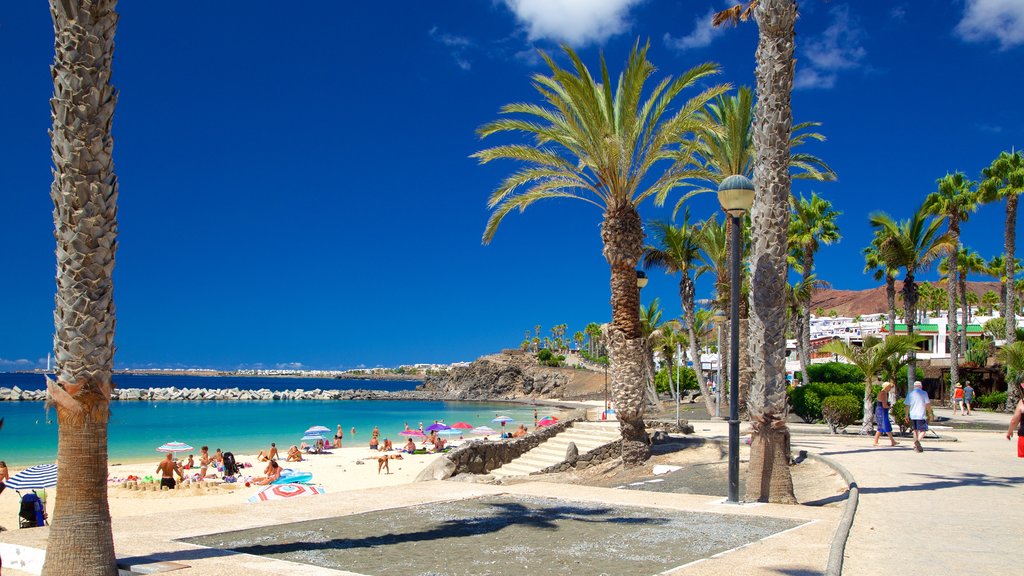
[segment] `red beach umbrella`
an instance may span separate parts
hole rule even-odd
[[[460,429],[464,429],[466,430],[475,428],[473,426],[465,422],[458,422],[451,425],[451,428]]]

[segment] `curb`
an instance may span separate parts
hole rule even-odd
[[[833,459],[803,451],[807,458],[822,462],[838,473],[849,486],[849,497],[842,517],[837,528],[832,544],[825,573],[826,576],[841,576],[843,565],[846,544],[851,530],[859,500],[859,488],[851,473],[844,467]]]

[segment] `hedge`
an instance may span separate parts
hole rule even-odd
[[[833,434],[837,433],[841,430],[854,423],[861,414],[862,404],[858,399],[847,395],[841,396],[829,396],[822,401],[821,408],[822,415],[829,426]]]

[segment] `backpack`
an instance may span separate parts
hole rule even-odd
[[[234,476],[240,473],[240,471],[232,452],[226,452],[223,454],[224,476]]]

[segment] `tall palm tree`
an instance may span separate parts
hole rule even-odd
[[[883,230],[876,230],[871,244],[863,250],[865,261],[864,273],[871,272],[876,282],[884,279],[886,288],[888,321],[888,333],[892,335],[895,331],[896,305],[896,294],[895,283],[898,267],[887,261],[881,249],[885,242],[885,235]]]
[[[999,300],[999,307],[1001,314],[1005,314],[1006,296],[1005,258],[1001,255],[996,255],[986,262],[985,266],[982,272],[985,276],[991,277],[1000,283]]]
[[[916,349],[918,342],[923,339],[917,336],[907,335],[897,336],[891,335],[883,339],[869,337],[865,339],[862,346],[853,346],[847,342],[841,341],[833,341],[822,346],[821,350],[842,357],[862,370],[865,376],[865,389],[863,401],[863,421],[862,434],[872,434],[874,420],[872,387],[876,378],[888,360],[895,357],[906,357]]]
[[[913,337],[919,294],[919,290],[915,279],[917,272],[925,270],[936,260],[942,257],[952,249],[952,239],[948,232],[941,232],[942,219],[930,219],[922,205],[906,220],[897,222],[883,212],[872,213],[869,218],[872,226],[883,233],[884,237],[880,249],[885,260],[904,269],[905,274],[901,291],[904,305],[904,321],[907,327],[907,334]],[[915,363],[912,358],[908,364],[908,376],[907,391],[911,390],[915,372]]]
[[[688,336],[689,355],[694,367],[702,397],[709,414],[713,413],[714,405],[705,381],[700,375],[700,360],[696,327],[695,281],[702,271],[698,265],[700,258],[700,246],[698,240],[700,229],[689,222],[690,218],[689,210],[685,210],[683,224],[677,227],[667,222],[652,222],[653,243],[644,247],[643,264],[644,269],[659,268],[670,274],[680,273],[679,294]]]
[[[515,103],[503,106],[502,114],[515,115],[485,125],[478,130],[481,137],[509,131],[536,138],[534,144],[499,145],[474,154],[483,164],[498,159],[512,159],[528,165],[506,179],[490,197],[488,206],[493,210],[482,239],[489,244],[502,220],[513,210],[524,210],[538,200],[554,198],[582,199],[603,211],[601,231],[604,256],[611,266],[612,319],[608,340],[616,404],[623,438],[622,457],[627,467],[639,464],[649,456],[649,444],[643,421],[643,340],[638,316],[639,298],[635,268],[642,254],[644,232],[638,208],[647,198],[660,202],[687,177],[694,146],[685,138],[708,127],[701,111],[711,99],[728,90],[728,85],[712,85],[671,111],[683,91],[701,84],[718,72],[718,66],[709,62],[690,69],[677,78],[665,78],[643,99],[646,83],[656,69],[647,59],[648,45],[635,45],[618,83],[613,83],[602,56],[600,78],[596,79],[570,47],[562,47],[573,66],[566,70],[541,51],[551,75],[535,74],[532,80],[544,104]],[[660,174],[655,168],[664,161],[669,165]]]
[[[709,273],[714,277],[714,309],[725,312],[730,309],[730,276],[728,239],[729,235],[727,226],[713,215],[699,224],[700,232],[697,238],[700,249],[701,264],[697,271],[698,274]],[[729,346],[720,346],[718,351],[720,366],[729,366]],[[729,341],[731,327],[729,322],[724,322],[722,329],[723,341]],[[728,379],[728,370],[723,370],[723,378]],[[726,398],[725,391],[723,386],[723,398]],[[725,383],[721,381],[720,386]]]
[[[117,215],[118,182],[113,169],[111,127],[117,96],[110,83],[115,33],[118,21],[114,0],[72,1],[49,1],[55,36],[54,46],[51,148],[54,165],[51,192],[57,249],[56,306],[54,317],[55,380],[47,380],[48,393],[56,407],[59,426],[57,461],[59,465],[56,500],[42,574],[118,574],[107,495],[108,432],[115,325],[112,272],[115,261],[118,228]]]
[[[593,322],[587,324],[584,330],[588,337],[588,342],[589,352],[593,358],[597,358],[599,350],[598,345],[600,341],[602,332],[600,324]]]
[[[831,203],[812,192],[809,198],[802,196],[792,199],[792,211],[789,224],[789,244],[791,248],[798,248],[802,259],[801,264],[802,276],[804,283],[813,273],[815,255],[821,245],[830,245],[839,241],[841,237],[835,220],[841,213],[834,210]],[[803,325],[799,343],[801,372],[804,385],[810,385],[810,379],[807,367],[810,363],[810,309],[812,291],[801,294],[805,299],[800,311],[800,320]]]
[[[959,266],[958,277],[958,291],[963,320],[960,324],[960,357],[965,358],[967,346],[967,325],[972,319],[970,303],[975,295],[967,290],[967,279],[969,274],[983,273],[987,263],[978,253],[968,247],[963,247],[958,257]]]
[[[999,303],[999,296],[995,291],[989,290],[982,295],[981,304],[985,309],[987,315],[992,315],[995,308]]]
[[[574,340],[576,350],[581,350],[584,342],[586,338],[585,334],[581,331],[576,331],[573,335],[573,342]]]
[[[786,422],[785,333],[785,293],[786,289],[788,202],[791,184],[791,139],[793,132],[791,98],[794,75],[794,51],[797,8],[795,0],[752,0],[715,15],[713,23],[736,22],[753,15],[759,29],[755,74],[758,98],[755,108],[755,125],[753,130],[755,199],[751,214],[753,243],[751,261],[750,346],[754,377],[749,391],[748,406],[752,427],[751,451],[747,484],[747,497],[754,500],[789,503],[795,502],[789,463],[789,432]]]
[[[958,259],[960,244],[960,227],[978,207],[981,199],[976,189],[976,183],[966,178],[962,172],[947,175],[937,181],[938,189],[925,199],[924,208],[929,214],[945,218],[953,246],[947,259],[947,287],[948,297],[947,324],[950,343],[950,364],[951,374],[950,381],[951,399],[953,390],[959,382],[959,359],[961,352],[960,338],[956,328],[957,289],[959,268]]]
[[[1005,276],[1009,279],[1013,279],[1016,268],[1015,246],[1017,210],[1019,197],[1024,191],[1024,152],[1011,150],[1010,152],[1003,152],[986,168],[982,170],[983,181],[981,187],[983,199],[988,203],[1000,199],[1006,199],[1006,215],[1004,231],[1005,255]],[[1006,343],[1014,343],[1016,336],[1016,319],[1013,313],[1016,309],[1014,282],[1008,280],[1006,299],[1004,310],[1008,311],[1006,326]],[[1012,410],[1015,406],[1018,389],[1017,385],[1009,385],[1007,407]]]

